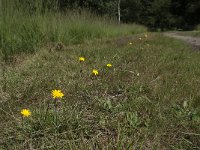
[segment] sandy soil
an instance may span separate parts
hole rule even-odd
[[[198,48],[200,51],[200,38],[196,37],[187,36],[183,35],[180,34],[182,33],[172,32],[168,32],[163,34],[169,37],[171,37],[182,40],[190,44],[196,48]]]

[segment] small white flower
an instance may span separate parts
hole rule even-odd
[[[185,110],[188,106],[188,102],[186,101],[184,101],[183,106]]]

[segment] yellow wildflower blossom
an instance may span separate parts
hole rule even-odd
[[[100,73],[97,71],[99,70],[93,69],[92,73],[96,76]]]
[[[85,58],[83,57],[79,57],[79,61],[81,62],[85,61]]]
[[[29,109],[23,109],[22,108],[21,113],[23,116],[24,117],[28,117],[32,114],[31,113]]]
[[[132,45],[134,43],[130,42],[129,41],[129,45]]]
[[[52,96],[54,99],[57,98],[62,98],[64,95],[61,90],[52,90]]]
[[[109,67],[112,67],[112,64],[108,64],[105,66]]]

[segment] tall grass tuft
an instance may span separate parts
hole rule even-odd
[[[200,31],[200,24],[196,26],[196,30],[199,31]]]
[[[44,5],[41,0],[29,1],[24,1],[16,0],[15,2],[11,0],[6,1],[4,0],[0,5],[2,12],[0,23],[0,41],[1,39],[0,47],[4,60],[10,60],[13,55],[23,53],[32,53],[38,50],[41,46],[45,46],[49,42],[61,42],[67,45],[72,44],[81,43],[87,40],[98,38],[115,37],[113,36],[125,35],[144,32],[147,31],[145,27],[138,25],[117,25],[116,21],[110,18],[96,16],[86,11],[79,12],[71,10],[62,13],[58,11],[56,5],[56,1],[52,1],[48,4]],[[53,9],[49,6],[54,6]],[[54,5],[50,4],[54,2]]]

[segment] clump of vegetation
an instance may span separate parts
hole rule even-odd
[[[13,5],[10,1],[0,7],[6,7],[3,9],[6,9],[3,13],[0,25],[0,48],[2,52],[4,60],[11,60],[13,55],[23,53],[32,53],[36,51],[40,48],[45,46],[53,42],[61,42],[66,45],[73,44],[83,43],[84,41],[93,40],[99,38],[103,38],[114,37],[122,35],[126,35],[139,33],[144,32],[148,29],[140,25],[118,25],[117,22],[109,18],[103,17],[98,17],[84,10],[80,12],[76,11],[71,11],[59,12],[55,10],[50,9],[43,12],[39,9],[40,0],[38,0],[33,3],[39,5],[29,10],[25,6],[21,5],[14,3]]]
[[[199,96],[200,54],[196,52],[191,52],[189,47],[183,43],[166,37],[160,34],[146,33],[146,28],[138,25],[121,25],[106,17],[99,17],[85,11],[74,11],[58,12],[56,7],[48,7],[53,5],[46,5],[45,10],[41,0],[31,1],[20,1],[4,1],[3,14],[0,23],[0,93],[0,138],[0,149],[127,149],[199,149],[200,137],[200,109]],[[13,60],[13,63],[4,63]],[[58,2],[57,1],[44,1],[46,2]],[[133,36],[121,36],[137,34]]]
[[[197,25],[196,28],[197,31],[200,31],[200,25]]]
[[[198,66],[200,57],[199,53],[191,53],[188,47],[181,42],[164,37],[158,34],[143,35],[125,39],[123,38],[107,41],[92,41],[82,44],[73,46],[70,51],[54,51],[50,52],[47,48],[39,51],[34,55],[29,56],[22,62],[14,67],[5,68],[4,76],[4,80],[1,81],[4,90],[0,90],[0,95],[2,100],[0,109],[1,125],[2,132],[0,134],[2,138],[0,142],[0,148],[5,149],[71,149],[114,149],[112,148],[121,149],[191,149],[199,147],[199,127],[200,121],[199,92],[200,86],[198,82],[200,71]]]

